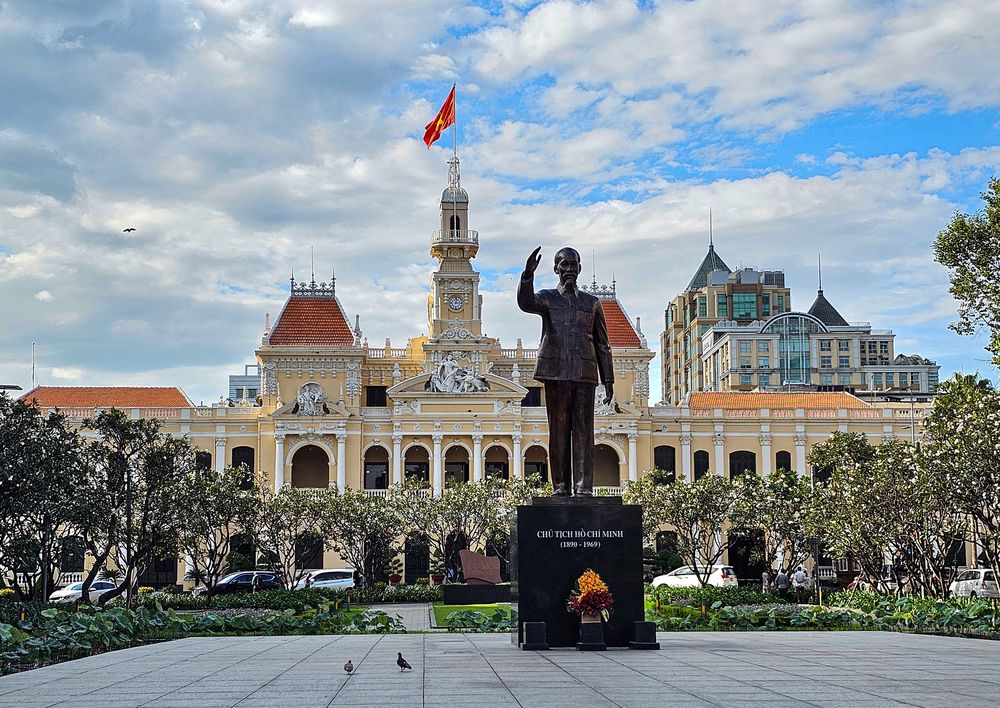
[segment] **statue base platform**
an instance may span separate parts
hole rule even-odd
[[[544,643],[553,648],[598,644],[582,636],[580,618],[568,612],[565,606],[578,577],[589,568],[597,572],[608,586],[614,601],[613,610],[608,621],[603,624],[603,645],[628,649],[636,640],[636,623],[644,621],[642,546],[642,508],[637,505],[624,505],[620,497],[571,497],[536,497],[531,504],[518,507],[511,540],[512,608],[517,612],[518,620],[512,632],[512,642],[524,648],[539,648],[540,642],[525,639],[525,623],[544,623]]]

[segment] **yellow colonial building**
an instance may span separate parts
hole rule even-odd
[[[460,184],[458,159],[453,158],[440,204],[440,227],[430,235],[430,252],[437,262],[428,299],[428,335],[410,339],[404,347],[371,346],[338,298],[334,282],[292,282],[282,310],[266,328],[256,351],[256,377],[244,378],[236,396],[211,406],[194,406],[179,388],[38,387],[24,395],[44,408],[59,408],[73,420],[93,416],[95,409],[115,407],[164,421],[166,431],[188,437],[214,468],[246,463],[266,485],[365,489],[369,494],[385,494],[392,484],[414,476],[426,480],[435,494],[451,483],[461,483],[495,475],[518,478],[533,472],[547,478],[547,428],[542,384],[532,379],[536,350],[520,343],[510,348],[483,334],[484,313],[474,261],[481,243],[470,219],[469,196]],[[585,289],[600,299],[608,325],[615,367],[615,402],[605,407],[600,386],[595,399],[596,488],[598,493],[619,494],[623,484],[656,467],[691,481],[706,473],[767,472],[781,466],[809,474],[805,458],[810,448],[838,430],[862,432],[877,442],[897,436],[916,437],[926,404],[869,402],[843,391],[810,393],[702,391],[692,381],[686,395],[668,404],[650,405],[649,365],[654,356],[636,320],[631,319],[614,286],[592,284]],[[175,581],[183,567],[163,566],[161,584]],[[772,302],[772,312],[785,311],[788,301],[779,287]],[[329,553],[322,561],[328,567],[339,561]],[[769,291],[763,285],[754,289],[756,298]]]

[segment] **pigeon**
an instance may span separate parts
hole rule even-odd
[[[130,227],[123,229],[123,232],[126,233],[132,232],[136,231],[136,228],[132,227]]]
[[[352,674],[354,669],[353,665],[351,660],[348,660],[344,666],[344,669],[347,674]]]
[[[408,662],[403,658],[401,652],[397,652],[398,657],[396,663],[400,668],[401,672],[407,669],[413,670]]]

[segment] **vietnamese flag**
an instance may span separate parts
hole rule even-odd
[[[455,101],[456,85],[454,84],[448,96],[434,120],[433,120],[425,126],[424,142],[429,150],[431,145],[440,138],[442,132],[455,123],[456,111]]]

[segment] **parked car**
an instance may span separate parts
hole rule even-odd
[[[307,585],[307,579],[309,580],[308,587],[313,588],[346,589],[353,588],[355,585],[354,579],[355,571],[352,569],[326,569],[311,571],[296,584],[295,589],[304,589]]]
[[[56,603],[72,603],[81,599],[83,585],[82,581],[57,590],[52,593],[48,598],[49,602]],[[108,581],[96,581],[90,586],[89,598],[91,602],[97,602],[100,597],[114,589],[116,584]]]
[[[960,572],[949,587],[952,597],[971,598],[1000,598],[1000,592],[998,592],[998,585],[993,571],[985,569],[971,569]]]
[[[699,587],[701,584],[693,566],[682,566],[664,575],[653,578],[652,584],[655,588],[663,585],[670,587]],[[698,568],[703,578],[705,573],[711,570],[707,584],[716,587],[735,587],[739,585],[734,569],[730,566],[717,565],[704,568]]]
[[[236,573],[232,573],[224,577],[210,589],[203,585],[197,587],[191,592],[195,596],[200,596],[208,594],[217,595],[243,593],[251,593],[254,588],[254,575],[259,576],[259,589],[264,590],[277,589],[281,587],[281,583],[276,574],[268,571],[242,571]]]

